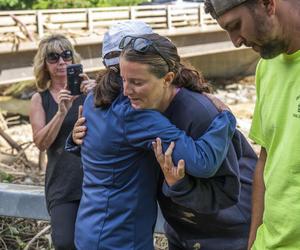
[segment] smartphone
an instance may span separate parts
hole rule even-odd
[[[67,82],[68,88],[70,91],[72,96],[73,95],[79,95],[81,94],[80,87],[82,79],[79,75],[83,72],[83,69],[82,64],[69,64],[71,65],[67,65]]]

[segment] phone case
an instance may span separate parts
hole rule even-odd
[[[82,79],[79,75],[80,74],[83,72],[82,65],[80,64],[70,64],[72,65],[67,65],[67,80],[68,88],[70,91],[72,96],[73,95],[79,95],[81,94],[80,87]]]

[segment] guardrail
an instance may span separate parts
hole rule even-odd
[[[44,220],[49,220],[49,216],[46,207],[45,199],[44,194],[44,188],[40,186],[21,185],[15,184],[4,183],[0,183],[0,216],[17,217],[33,219]],[[164,221],[160,209],[158,211],[157,224],[156,222],[155,232],[160,233],[164,233],[163,225]]]
[[[91,34],[101,35],[106,31],[108,27],[117,22],[123,20],[135,19],[144,21],[150,25],[155,29],[170,29],[189,26],[207,26],[216,25],[216,22],[209,15],[204,13],[204,5],[204,3],[192,5],[164,5],[142,6],[113,7],[107,8],[68,9],[43,10],[31,11],[0,11],[0,42],[12,42],[26,40],[38,40],[46,34],[58,32],[67,32],[72,35],[76,36],[81,35],[93,35]]]

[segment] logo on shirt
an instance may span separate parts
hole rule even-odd
[[[293,113],[293,117],[298,118],[300,118],[300,96],[299,94],[296,98],[297,108],[295,113]]]

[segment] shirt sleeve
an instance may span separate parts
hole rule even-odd
[[[239,200],[241,184],[240,185],[239,177],[238,164],[230,168],[221,167],[219,170],[217,175],[210,178],[197,178],[187,175],[172,186],[169,186],[164,180],[163,188],[163,192],[166,196],[171,198],[173,202],[185,207],[193,210],[199,213],[217,213],[219,210],[227,208],[236,204]],[[230,166],[230,162],[224,162],[223,164]],[[225,161],[229,161],[227,158]]]
[[[72,131],[68,136],[66,141],[65,144],[65,151],[72,153],[78,156],[81,156],[81,146],[78,145],[74,143],[72,136]]]
[[[143,148],[148,150],[152,150],[152,143],[157,137],[161,137],[164,152],[171,141],[175,141],[175,147],[172,156],[174,164],[177,165],[180,159],[185,159],[186,172],[192,176],[206,178],[213,176],[219,168],[223,160],[225,159],[231,139],[235,131],[236,121],[233,115],[228,111],[224,111],[218,114],[204,135],[194,140],[185,133],[177,128],[165,117],[156,111],[150,110],[132,110],[124,114],[125,128],[125,135],[130,145],[139,148]]]
[[[256,74],[256,100],[254,112],[251,126],[249,134],[249,138],[253,140],[255,142],[263,147],[265,147],[265,143],[263,138],[262,125],[261,109],[261,105],[260,80],[260,75],[261,69],[263,66],[263,60],[260,60],[257,67]]]

